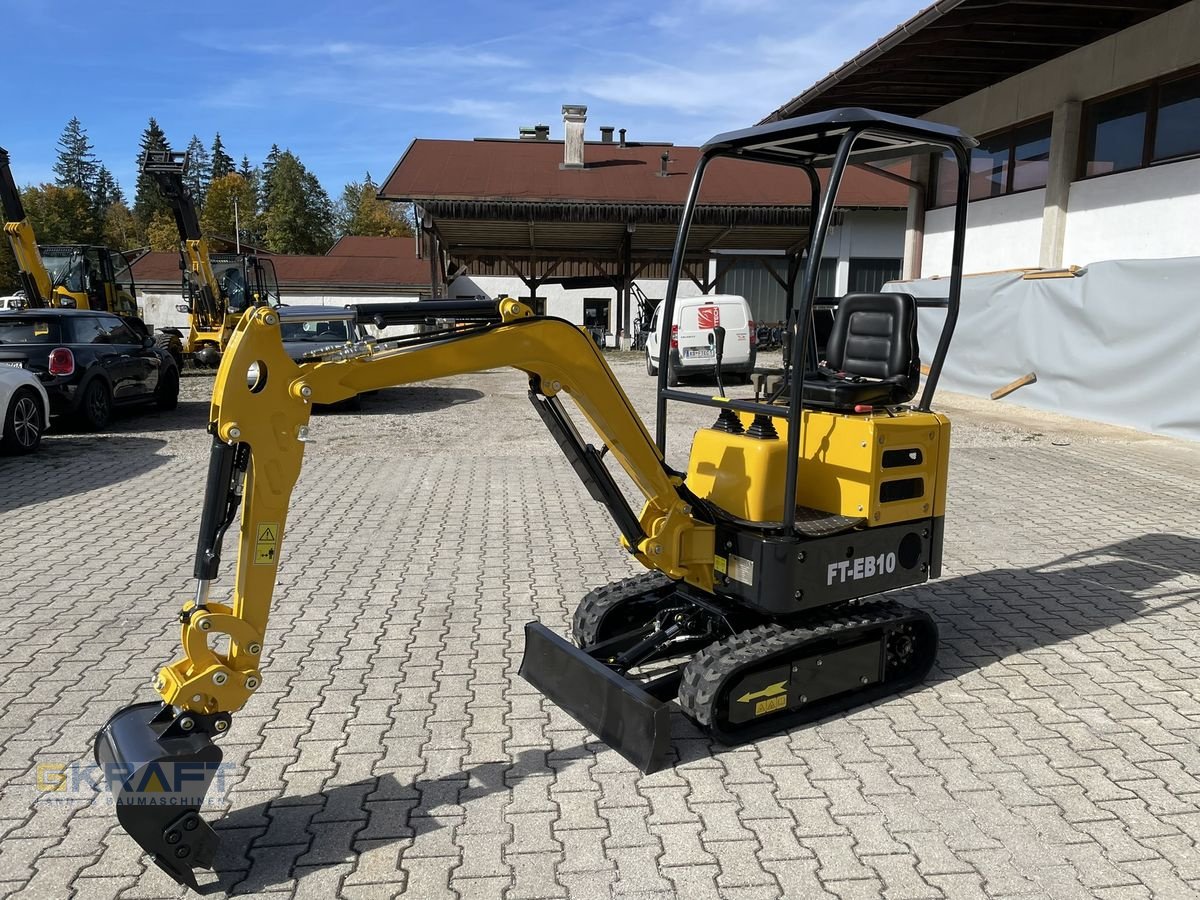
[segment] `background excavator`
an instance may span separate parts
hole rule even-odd
[[[26,304],[32,308],[71,308],[101,310],[138,318],[135,286],[128,259],[120,252],[102,247],[80,244],[39,246],[11,172],[9,154],[0,147],[0,206],[5,220],[4,227],[15,256]]]
[[[801,290],[792,299],[789,346],[770,396],[726,397],[720,373],[724,333],[712,327],[718,397],[667,387],[667,341],[660,356],[656,435],[643,424],[589,334],[565,320],[536,316],[520,301],[435,301],[322,311],[322,316],[381,325],[450,318],[458,325],[382,342],[363,341],[297,365],[283,349],[280,329],[307,314],[285,307],[250,310],[238,323],[217,373],[209,425],[213,441],[195,563],[196,591],[180,615],[183,656],[160,670],[153,684],[159,698],[117,710],[95,738],[95,759],[106,770],[121,825],[173,879],[196,888],[194,868],[212,866],[218,835],[198,813],[223,755],[215,741],[262,682],[260,663],[292,490],[299,475],[311,409],[378,388],[502,367],[526,373],[531,403],[592,496],[610,511],[624,546],[649,572],[597,588],[581,599],[573,619],[573,644],[536,621],[526,626],[522,676],[644,772],[666,765],[670,749],[670,701],[720,743],[736,743],[836,714],[920,683],[935,660],[938,630],[928,613],[875,595],[940,576],[951,423],[930,407],[958,315],[972,139],[950,127],[859,109],[843,108],[720,135],[703,146],[677,236],[663,314],[671,322],[691,223],[707,166],[716,159],[783,164],[812,185],[812,216]],[[812,337],[818,265],[846,166],[949,151],[958,164],[956,217],[947,300],[920,302],[904,293],[850,294],[837,300],[832,331],[819,358]],[[686,470],[667,464],[666,412],[674,402],[710,407],[716,421],[695,433]],[[945,322],[920,396],[917,306],[935,306]],[[230,600],[213,597],[223,537],[240,514],[238,556]],[[607,467],[606,456],[621,466],[644,501],[637,513]],[[569,394],[604,446],[587,444],[568,413],[562,397]],[[824,195],[816,168],[830,167]]]
[[[153,177],[161,193],[171,206],[181,241],[181,268],[184,274],[184,291],[188,302],[177,309],[190,317],[187,336],[174,329],[162,329],[182,340],[182,349],[200,366],[216,367],[239,319],[251,307],[279,305],[279,291],[274,267],[270,260],[253,254],[219,254],[211,252],[208,240],[203,236],[196,207],[184,181],[189,161],[187,153],[150,150],[142,159],[141,170]]]

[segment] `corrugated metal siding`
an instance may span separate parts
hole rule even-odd
[[[770,265],[781,279],[786,279],[787,265],[783,258],[760,259],[755,258],[736,261],[724,274],[719,285],[719,292],[741,295],[748,300],[755,323],[767,323],[785,321],[788,303],[785,291],[766,269],[764,265]],[[821,263],[818,279],[817,296],[833,296],[835,288],[836,258],[824,258]]]

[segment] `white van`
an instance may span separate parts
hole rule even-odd
[[[726,330],[722,362],[722,375],[749,376],[754,368],[756,353],[756,332],[747,301],[742,296],[714,294],[677,299],[674,312],[675,323],[667,330],[670,343],[668,373],[668,385],[678,385],[680,377],[696,374],[712,374],[715,370],[715,326],[721,326]],[[661,303],[653,315],[646,345],[646,364],[648,375],[657,376],[663,328]]]

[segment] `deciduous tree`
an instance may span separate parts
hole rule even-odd
[[[367,172],[364,182],[351,182],[344,187],[338,208],[338,224],[341,235],[380,236],[402,236],[411,235],[412,231],[401,210],[393,203],[379,200],[377,196],[379,189]]]
[[[235,240],[237,230],[241,230],[241,240],[245,243],[256,243],[258,213],[253,186],[237,173],[231,173],[212,181],[209,189],[208,198],[201,216],[201,227],[204,234],[210,236],[220,236]],[[236,225],[235,220],[235,200],[236,204]]]

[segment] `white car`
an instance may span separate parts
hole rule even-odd
[[[747,301],[742,296],[713,294],[678,298],[674,310],[674,321],[668,330],[661,320],[662,304],[654,311],[646,346],[646,368],[649,375],[657,375],[661,340],[666,333],[669,337],[668,385],[676,386],[681,376],[713,373],[715,369],[715,330],[718,325],[725,330],[721,372],[748,378],[754,369],[756,358],[756,330]]]
[[[0,364],[0,448],[9,453],[27,453],[36,450],[40,444],[42,435],[48,427],[50,406],[46,391],[34,374],[20,367]]]

